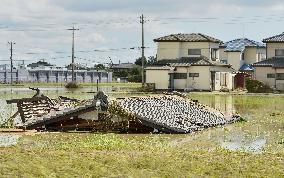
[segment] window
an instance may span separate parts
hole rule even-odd
[[[211,49],[211,58],[214,62],[217,58],[217,53],[218,49]]]
[[[189,77],[199,77],[199,73],[189,73]]]
[[[275,52],[275,56],[284,56],[284,49],[276,49]]]
[[[201,55],[201,49],[189,49],[188,51],[188,55]]]
[[[185,73],[174,73],[174,79],[187,79],[187,74]]]
[[[222,60],[219,62],[226,64],[228,63],[227,60]]]
[[[221,82],[220,80],[221,86],[227,86],[227,73],[221,73]]]
[[[275,78],[275,74],[267,74],[267,78]]]
[[[241,55],[241,58],[244,62],[245,58],[244,51]]]
[[[284,80],[284,73],[277,73],[276,75],[276,79],[279,80]]]

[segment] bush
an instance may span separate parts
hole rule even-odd
[[[246,78],[245,81],[246,85],[246,89],[247,89],[249,93],[264,93],[273,92],[273,88],[272,90],[268,85],[266,85],[259,81],[254,79],[248,78]]]
[[[79,88],[79,84],[75,82],[70,82],[66,84],[65,87],[66,88],[71,88],[69,89],[74,88]]]

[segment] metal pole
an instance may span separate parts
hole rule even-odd
[[[75,76],[74,71],[75,66],[73,65],[75,65],[74,62],[75,64],[74,60],[75,56],[74,55],[74,37],[75,39],[74,34],[75,32],[73,31],[78,30],[80,29],[76,29],[75,30],[74,25],[72,29],[66,29],[68,30],[72,30],[72,61],[71,65],[72,69],[72,82],[76,81],[75,80]]]
[[[13,82],[13,44],[15,44],[15,43],[11,41],[12,42],[8,42],[10,45],[10,64],[11,66],[10,71],[11,83],[12,86]]]
[[[74,82],[74,30],[75,30],[73,25],[72,36],[72,82]]]
[[[142,53],[142,85],[143,87],[145,83],[144,74],[144,61],[145,57],[144,52],[145,47],[144,44],[144,27],[145,19],[144,21],[144,16],[142,13],[142,16],[140,18],[140,22],[142,25],[142,47],[141,45]]]
[[[96,81],[97,93],[99,90],[99,78],[98,67],[97,70],[97,81]]]

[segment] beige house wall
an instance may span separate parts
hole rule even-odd
[[[267,58],[270,58],[275,57],[275,50],[278,49],[284,49],[284,43],[267,43]]]
[[[244,63],[249,64],[251,64],[257,62],[257,48],[255,47],[247,47],[246,49],[245,47],[244,54]]]
[[[213,48],[217,49],[219,48],[219,44],[218,43],[206,42],[158,42],[157,47],[158,45],[157,54],[157,60],[168,59],[175,59],[183,57],[196,57],[188,55],[188,49],[201,49],[201,54],[209,59],[211,59],[211,49]],[[217,51],[217,53],[217,60],[219,59],[218,57],[219,55]]]
[[[174,79],[174,89],[179,89],[183,90],[183,89],[187,88],[187,79]],[[188,67],[176,67],[176,69],[175,73],[187,73]]]
[[[153,83],[155,84],[155,88],[159,90],[163,90],[168,89],[169,81],[169,70],[156,70],[152,69],[154,70],[146,70],[146,83]]]
[[[266,49],[264,48],[251,47],[247,47],[244,52],[245,56],[243,57],[245,57],[245,61],[243,61],[247,64],[252,64],[260,61],[264,59],[265,59],[266,55],[265,52],[266,54]]]
[[[284,92],[284,80],[276,80],[276,89],[279,90],[283,90]],[[276,71],[276,73],[284,73],[284,68],[277,68]]]
[[[275,83],[275,78],[267,78],[267,74],[275,74],[275,69],[274,69],[271,67],[255,67],[255,76],[256,80],[260,81],[267,85],[271,87],[274,87]]]
[[[226,51],[225,53],[225,48],[220,48],[219,51],[219,59],[222,60],[227,60],[228,59],[228,55]]]
[[[189,73],[199,73],[199,77],[188,77],[187,81],[188,83],[187,89],[188,88],[198,90],[211,90],[211,79],[210,66],[191,66],[188,71],[188,75],[186,76],[189,76]]]
[[[236,69],[234,70],[239,70],[241,66],[242,66],[244,62],[241,59],[241,52],[227,52],[227,63],[232,65],[232,68]]]
[[[275,80],[275,78],[267,78],[267,74],[284,73],[284,69],[282,68],[277,68],[277,69],[270,67],[255,67],[255,76],[256,80],[260,81],[269,86],[273,89],[276,83],[276,89],[280,90],[284,90],[284,80]]]
[[[158,48],[157,53],[157,60],[168,59],[174,59],[179,58],[180,54],[180,42],[158,42],[157,44]]]

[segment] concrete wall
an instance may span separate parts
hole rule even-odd
[[[158,42],[157,47],[158,45],[157,54],[157,60],[168,59],[175,59],[183,57],[196,57],[188,55],[188,49],[201,49],[201,55],[205,56],[210,59],[211,59],[211,49],[213,48],[217,49],[219,48],[219,44],[218,43],[202,42]],[[217,53],[217,58],[219,55],[217,51]]]
[[[284,73],[284,69],[282,68],[274,69],[276,68],[268,67],[255,67],[255,76],[256,80],[260,81],[269,86],[272,88],[274,88],[276,84],[276,89],[280,90],[284,90],[284,80],[277,80],[274,78],[267,78],[267,74]]]
[[[155,84],[155,88],[159,90],[167,90],[169,85],[169,70],[157,70],[151,69],[153,70],[146,70],[146,83],[153,83]]]
[[[267,43],[267,58],[270,58],[275,57],[275,50],[278,49],[284,49],[284,43]]]

